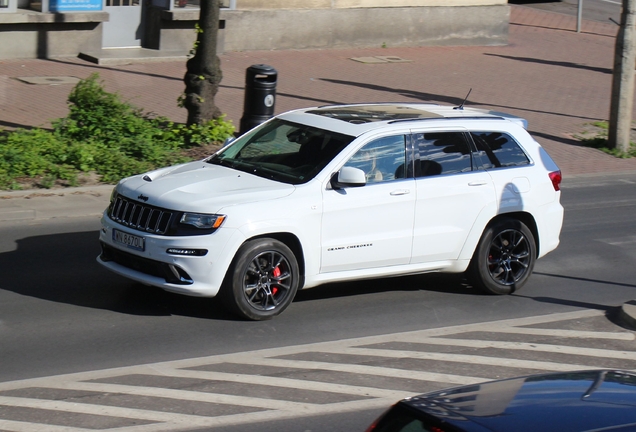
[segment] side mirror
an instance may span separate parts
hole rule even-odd
[[[343,167],[340,171],[334,174],[331,179],[331,186],[335,189],[341,189],[347,187],[360,187],[366,185],[366,175],[364,171],[360,169],[352,167]]]

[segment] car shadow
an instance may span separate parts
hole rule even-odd
[[[0,289],[42,300],[139,316],[178,316],[229,321],[242,320],[226,310],[218,299],[193,297],[167,292],[161,289],[140,284],[117,275],[101,267],[95,260],[99,254],[98,231],[79,232],[28,237],[18,240],[16,250],[0,254],[0,272],[3,276]],[[347,297],[394,291],[417,291],[440,292],[451,295],[481,295],[480,291],[474,289],[459,275],[428,274],[327,284],[298,292],[294,302],[305,302],[325,299]]]
[[[554,304],[586,309],[604,311],[605,318],[613,324],[624,329],[632,331],[634,330],[633,326],[629,323],[626,323],[621,313],[621,306],[610,306],[587,302],[572,300],[562,299],[551,297],[539,296],[535,297],[526,295],[520,295],[515,293],[514,296],[533,300],[540,303]]]
[[[363,295],[394,291],[411,292],[421,291],[434,292],[442,292],[446,294],[465,295],[482,295],[481,291],[475,289],[469,285],[462,275],[431,273],[398,277],[352,281],[344,283],[331,283],[312,288],[299,291],[296,296],[294,302],[302,302]]]
[[[439,103],[457,106],[464,102],[464,96],[460,97],[450,97],[443,94],[431,93],[409,89],[389,87],[370,83],[324,78],[318,78],[321,80],[333,84],[366,89],[375,91],[392,93],[424,103]],[[470,98],[467,102],[472,106],[492,109],[496,108],[508,111],[512,114],[519,113],[534,113],[544,115],[553,115],[570,118],[576,118],[588,121],[595,120],[586,117],[570,114],[565,114],[561,112],[533,109],[517,106],[501,105],[493,105],[491,101],[484,101],[484,102]]]
[[[605,74],[612,74],[612,68],[596,67],[590,66],[583,64],[570,62],[549,60],[539,58],[527,57],[513,56],[490,53],[485,53],[484,55],[496,57],[511,60],[529,63],[534,63],[552,66],[556,66],[575,69],[579,69],[602,73]]]
[[[0,283],[0,289],[22,295],[49,301],[91,308],[108,310],[125,314],[145,316],[166,316],[175,315],[209,319],[228,320],[238,319],[225,310],[217,299],[192,297],[171,293],[131,281],[110,272],[100,266],[95,260],[100,252],[97,231],[80,232],[29,237],[18,240],[16,250],[0,254],[0,273],[3,277]]]

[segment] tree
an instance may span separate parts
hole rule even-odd
[[[220,118],[223,114],[215,104],[215,98],[222,75],[220,60],[217,55],[217,43],[219,24],[220,0],[201,0],[199,22],[197,28],[197,39],[195,43],[195,55],[187,61],[187,71],[184,77],[184,82],[186,86],[183,105],[188,111],[187,125],[202,124],[210,120]]]
[[[609,123],[608,138],[608,146],[625,152],[629,151],[634,92],[634,68],[636,59],[635,30],[635,18],[636,0],[623,0],[620,28],[616,40]]]

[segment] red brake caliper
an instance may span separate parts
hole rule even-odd
[[[276,278],[280,277],[281,273],[280,269],[278,266],[273,269],[272,274],[273,277]],[[272,295],[276,295],[278,289],[277,287],[273,287],[271,291],[272,293]]]

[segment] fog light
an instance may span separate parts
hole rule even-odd
[[[169,254],[177,255],[196,256],[204,256],[208,253],[208,249],[200,249],[178,248],[170,248],[165,251]]]

